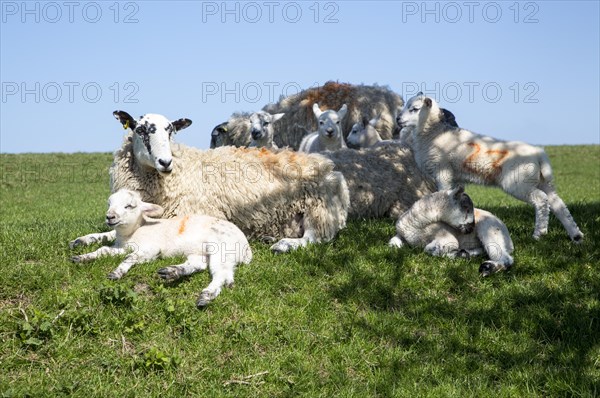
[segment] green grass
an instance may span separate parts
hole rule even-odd
[[[495,189],[470,186],[467,190],[479,207],[490,209],[507,223],[515,244],[515,267],[509,272],[482,279],[478,275],[479,259],[453,261],[426,256],[418,249],[391,250],[385,245],[394,232],[393,220],[353,221],[332,243],[316,245],[288,255],[275,256],[261,243],[253,242],[254,262],[237,270],[235,288],[225,290],[205,311],[194,308],[198,293],[208,284],[209,275],[203,272],[171,286],[160,282],[156,270],[175,261],[163,260],[134,267],[121,281],[109,282],[105,276],[119,261],[105,258],[85,266],[69,263],[68,241],[86,233],[107,230],[102,221],[108,195],[109,154],[39,155],[1,155],[0,260],[0,396],[141,397],[222,396],[281,397],[454,396],[501,397],[599,396],[600,385],[600,146],[547,147],[553,165],[558,189],[586,236],[584,245],[572,245],[560,223],[552,216],[548,235],[539,242],[533,241],[534,209]]]

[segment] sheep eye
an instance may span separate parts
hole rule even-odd
[[[125,206],[125,209],[131,209],[136,208],[134,207],[136,206],[129,204]]]
[[[336,121],[336,125],[337,123],[339,126],[340,122],[341,121]]]
[[[265,127],[269,125],[269,123],[270,122],[266,121],[263,123],[263,127]]]
[[[321,125],[324,125],[324,121],[319,121],[320,126]]]

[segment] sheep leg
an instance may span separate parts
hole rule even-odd
[[[429,254],[435,256],[440,256],[452,258],[455,258],[459,256],[461,252],[459,247],[459,243],[455,236],[449,233],[438,234],[435,240],[434,240],[425,246],[424,251]]]
[[[115,280],[119,279],[125,275],[129,271],[132,266],[136,264],[153,260],[158,258],[160,252],[157,248],[151,251],[140,251],[136,249],[136,247],[131,244],[126,250],[131,253],[127,255],[115,270],[114,270],[107,275],[108,279]],[[133,248],[134,252],[131,252]]]
[[[218,259],[216,255],[210,255],[208,261],[208,267],[210,271],[212,279],[209,285],[201,293],[199,298],[196,303],[197,307],[204,307],[217,297],[220,293],[224,284],[228,287],[233,286],[234,280],[235,261],[224,261],[220,262],[216,261]]]
[[[159,276],[164,279],[168,281],[173,281],[192,274],[198,272],[205,270],[207,267],[207,256],[203,255],[190,255],[184,263],[178,265],[174,265],[162,268],[157,271]]]
[[[494,273],[506,270],[510,268],[510,265],[502,262],[489,260],[482,263],[479,268],[479,272],[481,277],[486,277]]]
[[[104,233],[95,233],[82,236],[77,238],[69,243],[69,247],[72,249],[78,246],[85,246],[100,242],[104,244],[109,242],[115,240],[116,236],[116,230],[112,230]]]
[[[104,246],[93,252],[85,254],[77,255],[71,257],[71,261],[75,263],[81,263],[90,262],[102,256],[114,256],[124,254],[126,253],[126,250],[122,248],[117,248],[106,246]]]
[[[302,238],[286,238],[282,239],[275,244],[270,247],[272,251],[278,254],[285,253],[293,250],[297,250],[298,248],[307,246],[308,243],[315,243],[319,241],[315,237],[316,234],[311,229],[305,229],[305,232]]]
[[[581,243],[583,239],[584,235],[582,234],[564,202],[558,195],[554,187],[548,184],[544,184],[541,188],[547,195],[549,204],[552,211],[562,224],[567,231],[572,241],[576,243]]]
[[[402,247],[403,245],[403,241],[400,235],[395,235],[397,236],[392,237],[388,243],[388,245],[389,247],[398,248],[398,249]]]
[[[539,240],[541,236],[547,234],[549,217],[549,203],[547,194],[539,189],[531,190],[528,195],[520,195],[510,192],[517,198],[533,205],[535,209],[535,228],[533,236],[534,240]]]

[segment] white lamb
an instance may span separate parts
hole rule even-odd
[[[312,153],[338,150],[346,147],[341,127],[341,122],[347,114],[347,107],[345,103],[338,111],[331,110],[321,111],[318,104],[316,102],[313,106],[313,111],[318,121],[318,130],[308,135],[303,138],[298,151],[301,152]]]
[[[101,256],[114,256],[127,254],[119,266],[108,275],[109,279],[117,280],[125,275],[133,265],[158,259],[183,255],[188,259],[182,264],[169,266],[158,270],[159,277],[171,281],[209,268],[212,278],[211,283],[202,292],[197,302],[197,306],[201,307],[206,305],[220,294],[223,285],[232,286],[234,281],[234,271],[237,264],[249,264],[252,258],[252,253],[244,233],[231,222],[204,215],[194,215],[170,219],[148,219],[144,216],[159,217],[163,212],[162,207],[142,201],[139,194],[130,190],[122,189],[111,195],[108,201],[109,206],[105,221],[113,230],[106,233],[85,235],[70,242],[71,248],[81,245],[88,245],[98,242],[116,241],[113,246],[104,246],[91,253],[73,256],[71,260],[78,263],[92,261]]]
[[[239,148],[228,146],[204,151],[172,143],[172,134],[192,123],[187,119],[171,122],[165,116],[148,114],[137,120],[124,111],[117,111],[113,114],[125,128],[131,129],[122,147],[115,152],[110,172],[112,193],[124,188],[139,192],[143,200],[164,207],[166,218],[195,214],[203,214],[231,221],[250,238],[282,239],[271,247],[275,252],[284,252],[315,242],[326,242],[334,238],[338,231],[345,226],[349,207],[349,193],[343,174],[333,171],[334,163],[318,154],[304,154],[282,149],[276,153],[263,148]]]
[[[383,140],[376,128],[378,122],[378,118],[374,118],[370,120],[365,119],[361,122],[355,123],[352,128],[346,139],[348,148],[358,149],[374,147],[382,145],[395,144],[399,144],[400,142],[396,140]]]
[[[397,235],[390,240],[389,246],[400,248],[406,242],[411,246],[424,247],[425,252],[434,256],[445,256],[450,258],[476,256],[480,255],[485,251],[490,259],[481,264],[479,271],[484,276],[509,268],[513,263],[512,253],[514,249],[508,230],[503,222],[489,212],[474,208],[470,198],[460,186],[452,190],[439,191],[425,196],[418,201],[407,211],[400,216],[396,224]]]
[[[278,149],[277,145],[272,142],[275,134],[273,123],[284,117],[284,113],[280,113],[273,115],[264,111],[260,111],[252,114],[250,118],[251,127],[250,132],[252,139],[249,147],[263,147],[269,149]]]
[[[437,103],[431,98],[422,96],[422,106],[419,112],[418,122],[413,134],[413,149],[415,153],[415,159],[421,170],[436,181],[438,189],[448,189],[465,182],[497,186],[516,198],[531,204],[535,207],[536,218],[533,236],[537,240],[548,232],[549,207],[564,226],[573,242],[580,243],[584,236],[579,229],[562,199],[557,194],[553,184],[553,173],[548,157],[543,149],[521,142],[507,142],[476,134],[467,130],[451,126],[442,120],[442,113]]]

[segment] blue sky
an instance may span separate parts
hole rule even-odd
[[[368,1],[272,1],[238,2],[206,1],[41,2],[1,1],[0,77],[2,83],[0,125],[0,151],[6,153],[33,152],[82,152],[112,151],[120,145],[123,131],[111,113],[120,108],[136,116],[146,113],[161,113],[172,119],[188,116],[194,124],[177,136],[180,142],[207,149],[212,128],[229,117],[233,111],[257,110],[277,97],[332,80],[343,82],[387,85],[408,99],[419,88],[438,99],[441,105],[453,111],[461,127],[507,140],[520,140],[539,145],[600,143],[600,52],[599,1],[474,2]]]

